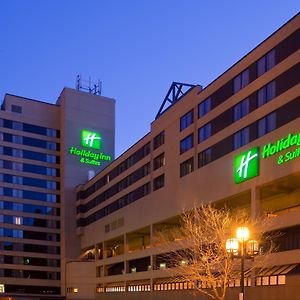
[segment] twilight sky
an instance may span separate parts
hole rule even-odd
[[[64,86],[75,88],[76,75],[80,74],[87,79],[91,76],[92,80],[100,79],[102,83],[102,95],[116,99],[116,155],[118,156],[147,133],[164,98],[170,85],[174,81],[196,84],[207,85],[292,17],[299,12],[299,2],[295,0],[254,0],[248,1],[232,0],[62,0],[0,0],[0,100],[8,93],[54,103]]]

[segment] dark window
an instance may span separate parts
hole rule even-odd
[[[193,147],[193,134],[192,134],[188,136],[187,137],[180,141],[180,154],[181,154],[187,151]]]
[[[155,170],[163,166],[164,164],[165,166],[165,156],[163,152],[162,154],[161,154],[158,156],[154,158],[153,165],[154,170]]]
[[[269,70],[273,67],[275,66],[275,49],[272,50],[260,59],[257,62],[257,77],[261,76],[263,74]]]
[[[212,149],[210,148],[207,149],[199,153],[198,158],[198,166],[199,168],[204,166],[212,161]]]
[[[208,113],[210,110],[211,112],[211,98],[208,98],[202,102],[198,105],[198,118],[202,117]]]
[[[23,171],[26,172],[35,173],[45,175],[47,175],[47,167],[38,165],[28,164],[23,164]]]
[[[11,105],[11,111],[15,113],[22,113],[22,107],[17,105]]]
[[[260,137],[276,129],[276,112],[274,112],[270,114],[263,118],[258,121],[258,137]]]
[[[53,150],[59,150],[59,145],[53,142],[43,140],[27,137],[23,137],[23,144],[25,145],[42,148]]]
[[[154,177],[153,184],[153,191],[155,191],[163,187],[164,187],[165,183],[165,179],[164,174],[163,174],[159,176],[155,178]]]
[[[185,176],[194,171],[194,159],[192,158],[189,159],[180,164],[180,177],[181,177]]]
[[[35,125],[29,124],[24,123],[23,127],[23,131],[39,134],[44,135],[48,134],[47,133],[47,128]]]
[[[238,75],[238,76],[234,78],[233,83],[233,89],[234,93],[236,93],[249,84],[249,69],[247,69]]]
[[[276,95],[276,85],[275,81],[273,81],[271,82],[260,89],[257,93],[257,106],[259,107],[263,105],[273,99]]]
[[[274,235],[274,242],[275,242],[279,252],[297,249],[300,249],[300,226],[294,226],[292,227],[282,229],[279,231],[273,231],[270,235],[270,236]]]
[[[149,162],[124,178],[100,194],[99,194],[91,200],[85,204],[80,204],[77,208],[77,212],[86,212],[103,202],[112,197],[119,192],[124,189],[133,184],[150,173],[150,162]]]
[[[154,150],[158,148],[160,146],[164,144],[165,140],[165,133],[163,130],[161,133],[154,137],[153,142],[153,148]]]
[[[240,148],[241,147],[249,143],[250,139],[250,132],[249,127],[246,127],[239,131],[234,134],[234,149]]]
[[[199,143],[205,140],[211,136],[211,123],[208,123],[202,127],[198,129],[198,143]]]
[[[193,122],[193,113],[194,113],[192,109],[191,111],[190,111],[180,118],[180,131],[184,130],[186,128],[192,124]]]
[[[240,102],[236,105],[234,107],[234,121],[236,121],[242,118],[246,115],[249,114],[250,104],[249,98],[247,98]]]
[[[136,201],[150,193],[150,184],[149,182],[139,187],[128,194],[99,210],[92,214],[86,218],[82,218],[77,220],[77,227],[84,226],[86,226],[122,208],[130,204],[135,201]]]

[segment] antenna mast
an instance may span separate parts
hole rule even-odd
[[[102,83],[98,78],[97,82],[93,82],[91,81],[91,77],[89,77],[89,80],[84,80],[80,74],[76,76],[76,88],[77,90],[86,91],[95,95],[101,95],[102,91]]]

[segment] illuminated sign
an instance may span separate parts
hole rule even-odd
[[[300,146],[300,134],[288,134],[288,136],[284,138],[278,140],[274,143],[269,143],[262,148],[262,155],[261,153],[262,158],[267,158],[276,154],[293,146]],[[279,156],[277,160],[277,164],[280,165],[291,160],[300,156],[300,147],[293,151],[289,151],[284,154]]]
[[[103,153],[94,151],[94,149],[96,150],[100,150],[101,144],[101,137],[100,133],[86,130],[82,130],[81,133],[81,144],[83,147],[92,149],[93,150],[82,149],[78,147],[74,146],[70,147],[68,150],[69,154],[76,156],[79,158],[79,162],[82,163],[96,166],[100,166],[102,160],[103,161],[111,161],[111,156]]]
[[[234,180],[237,184],[259,175],[259,157],[260,155],[262,159],[268,158],[278,154],[277,160],[277,164],[281,165],[294,159],[300,157],[300,147],[297,148],[290,151],[291,146],[300,146],[300,133],[294,134],[289,133],[286,137],[280,139],[273,143],[269,143],[265,145],[261,148],[261,154],[259,155],[259,149],[257,146],[235,157],[234,162]],[[284,150],[290,150],[282,154],[280,154]]]
[[[240,183],[254,177],[259,175],[259,148],[255,147],[235,157],[234,162],[234,177],[235,183]]]
[[[100,142],[101,138],[99,133],[89,131],[85,130],[82,130],[81,135],[82,146],[84,147],[91,148],[99,150],[100,148]]]

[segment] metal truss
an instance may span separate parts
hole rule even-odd
[[[160,107],[155,119],[159,118],[167,109],[178,101],[181,100],[179,99],[197,85],[183,83],[177,82],[173,82],[170,87],[165,97],[161,106]]]

